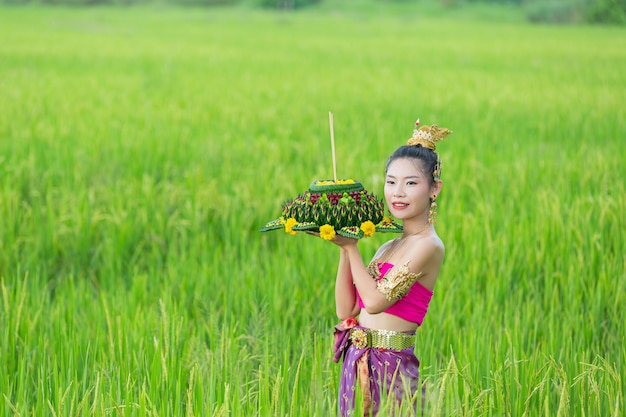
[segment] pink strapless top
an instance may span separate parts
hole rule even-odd
[[[407,295],[399,300],[384,312],[390,314],[400,317],[405,320],[421,325],[428,309],[429,304],[434,292],[425,287],[417,280],[411,288]],[[380,280],[384,277],[388,271],[392,269],[394,265],[390,263],[386,263],[378,264],[381,275]],[[357,289],[358,304],[361,308],[365,307]]]

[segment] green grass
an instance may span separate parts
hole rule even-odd
[[[401,13],[326,8],[294,14],[257,13],[250,10],[10,8],[0,9],[0,273],[0,414],[14,416],[167,416],[334,415],[340,366],[331,362],[331,328],[335,324],[333,290],[337,249],[309,236],[257,232],[262,225],[279,214],[281,201],[304,190],[313,179],[333,177],[327,113],[333,111],[339,176],[356,178],[381,196],[384,159],[410,136],[415,118],[454,130],[440,146],[444,184],[437,228],[448,249],[443,269],[416,347],[427,386],[428,416],[618,416],[624,413],[626,352],[622,307],[626,301],[625,219],[626,45],[623,28],[530,26],[514,19],[469,19],[459,11]],[[366,258],[389,236],[376,235],[360,244]]]

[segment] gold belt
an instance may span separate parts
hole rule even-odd
[[[350,331],[350,338],[355,347],[362,349],[367,347],[374,348],[380,348],[394,350],[404,350],[413,347],[415,344],[415,335],[406,334],[406,333],[387,330],[378,330],[358,328],[352,328]]]

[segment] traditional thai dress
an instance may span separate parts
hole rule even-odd
[[[414,353],[415,334],[404,333],[386,330],[370,329],[359,326],[356,318],[350,318],[335,326],[334,361],[338,362],[343,356],[343,360],[339,392],[339,415],[344,416],[354,416],[355,403],[357,388],[362,392],[364,415],[376,415],[380,409],[381,401],[390,398],[398,402],[408,398],[412,399],[411,408],[416,416],[419,391],[419,361]],[[426,314],[433,292],[416,281],[411,287],[408,293],[384,312],[421,325]],[[395,265],[388,263],[375,264],[380,272],[379,280],[383,278]],[[361,298],[357,291],[359,306],[364,308]]]

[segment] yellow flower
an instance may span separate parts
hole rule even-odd
[[[320,237],[326,240],[332,240],[335,236],[335,232],[334,227],[328,224],[326,224],[320,227]]]
[[[292,235],[296,235],[297,233],[297,231],[295,231],[291,228],[297,224],[298,224],[297,220],[294,218],[289,218],[285,223],[285,231],[290,234]]]
[[[368,220],[368,221],[363,222],[360,227],[360,228],[363,232],[365,237],[371,237],[375,232],[375,227],[374,223]]]
[[[342,185],[349,184],[353,184],[356,182],[352,179],[340,179],[336,181],[331,180],[327,180],[317,181],[315,185],[320,186],[331,185],[338,184]]]

